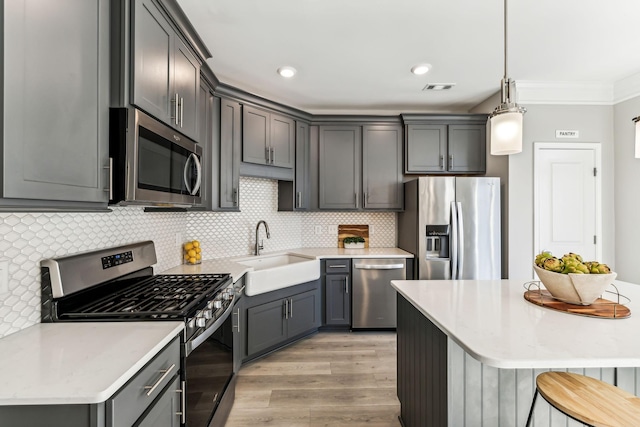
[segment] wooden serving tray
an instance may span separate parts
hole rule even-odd
[[[630,316],[631,312],[629,308],[621,304],[606,299],[598,298],[595,302],[590,305],[577,305],[564,302],[553,298],[549,292],[545,290],[529,290],[524,292],[524,296],[525,300],[537,305],[546,307],[555,310],[572,314],[590,317],[616,319],[626,318]]]

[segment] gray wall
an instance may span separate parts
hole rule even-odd
[[[614,193],[615,199],[615,270],[618,274],[618,279],[635,283],[640,283],[640,263],[638,259],[638,243],[640,239],[640,160],[634,157],[635,126],[631,119],[640,115],[640,96],[615,105],[614,110],[615,166],[614,176],[616,185]]]
[[[509,230],[508,234],[509,260],[509,278],[533,278],[532,266],[534,257],[533,224],[533,142],[601,142],[602,166],[601,176],[602,180],[602,260],[615,268],[614,183],[614,157],[613,106],[543,105],[525,105],[528,111],[525,116],[524,125],[524,140],[522,153],[509,156],[508,172],[509,176]],[[555,131],[560,129],[571,130],[579,130],[580,139],[565,139],[559,140],[555,138]],[[629,156],[634,153],[630,149]]]

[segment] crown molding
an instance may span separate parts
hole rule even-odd
[[[614,103],[618,103],[640,96],[640,73],[638,73],[625,78],[620,80],[615,83],[614,90]]]
[[[517,102],[521,104],[557,104],[580,105],[610,105],[614,104],[614,84],[586,82],[546,82],[524,81],[516,81],[516,90]]]

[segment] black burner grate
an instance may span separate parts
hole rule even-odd
[[[69,311],[65,311],[64,316],[70,318],[111,318],[115,319],[134,318],[153,318],[176,319],[191,315],[194,308],[211,296],[228,283],[226,274],[200,274],[198,275],[159,275],[146,278],[136,282],[122,290]]]

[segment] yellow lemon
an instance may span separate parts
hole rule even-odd
[[[195,250],[197,254],[200,254],[201,253],[201,249],[200,247],[196,247]]]
[[[188,242],[184,244],[184,249],[188,251],[189,250],[193,249],[194,247],[194,246],[192,242]]]
[[[196,259],[199,260],[201,260],[202,257],[200,253],[197,253],[196,255]]]
[[[191,257],[195,257],[196,255],[196,251],[193,249],[192,249],[188,251],[188,255]]]
[[[192,257],[188,259],[189,263],[194,264],[196,263],[196,258],[194,257]]]
[[[200,245],[199,241],[195,240],[192,242],[193,246],[193,247],[198,248]]]
[[[187,254],[189,253],[185,253],[184,255],[184,259],[187,260],[191,257]]]

